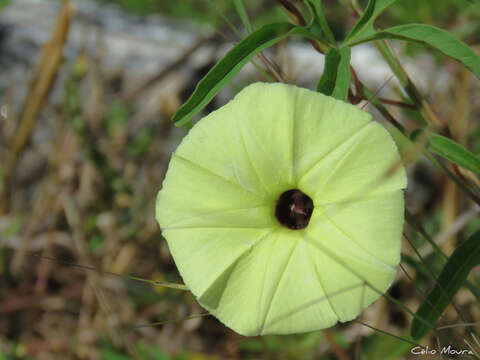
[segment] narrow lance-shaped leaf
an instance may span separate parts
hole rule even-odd
[[[417,312],[418,318],[425,319],[433,325],[438,318],[443,312],[467,277],[473,267],[480,265],[480,231],[478,231],[458,247],[451,256],[442,271],[437,281],[436,285],[419,308]],[[429,328],[416,318],[412,321],[411,332],[412,339],[418,340],[428,332]]]
[[[370,36],[375,33],[373,26],[374,23],[377,18],[392,5],[398,0],[370,0],[364,12],[360,18],[345,39],[344,44],[350,45],[354,42],[360,37],[365,37]]]
[[[337,70],[340,60],[340,53],[339,49],[335,48],[331,48],[325,57],[325,61],[324,70],[322,75],[317,86],[317,91],[323,94],[330,96],[332,93],[335,86],[336,79],[337,75]]]
[[[329,96],[345,101],[347,99],[350,80],[350,48],[346,47],[341,49],[331,48],[325,58],[325,65],[323,74],[317,86],[317,91]]]
[[[322,0],[307,0],[307,5],[310,4],[312,8],[315,19],[314,23],[318,23],[321,30],[327,43],[330,43],[331,45],[335,45],[335,40],[334,36],[326,19],[323,9],[322,4]]]
[[[439,161],[433,154],[432,148],[428,146],[428,141],[424,141],[422,140],[413,142],[393,125],[387,123],[386,127],[389,132],[396,143],[402,156],[402,161],[406,164],[414,161],[422,154],[428,158],[434,166],[438,168],[441,171],[461,189],[465,194],[478,204],[480,205],[480,198],[459,178]],[[413,139],[417,139],[419,134],[424,130],[419,130],[413,131],[410,137]],[[424,140],[428,140],[428,137]],[[431,245],[435,247],[432,243]],[[469,151],[465,149],[465,151]]]
[[[433,152],[457,164],[464,168],[476,173],[480,175],[480,158],[461,145],[452,140],[440,135],[434,133],[428,132],[429,143],[428,146]]]
[[[480,174],[480,158],[461,145],[450,139],[432,132],[428,131],[426,133],[428,139],[427,148],[432,152],[460,166],[477,174]],[[419,136],[419,134],[424,132],[424,130],[417,130],[412,133],[411,137],[415,139]]]
[[[332,94],[333,97],[344,101],[347,99],[350,81],[351,77],[350,68],[350,56],[351,52],[349,47],[345,47],[340,50],[340,62],[338,65],[337,73],[337,77],[334,90]]]
[[[422,24],[408,24],[393,27],[373,34],[362,34],[365,36],[357,37],[352,41],[348,42],[350,46],[373,40],[390,39],[396,39],[421,43],[429,46],[458,61],[466,67],[480,79],[480,56],[475,53],[472,49],[461,41],[457,39],[448,32],[444,30],[428,25]]]
[[[409,265],[416,270],[417,274],[421,274],[424,276],[431,277],[431,274],[424,263],[424,262],[417,260],[410,256],[402,253],[402,262]],[[467,288],[476,298],[480,302],[480,290],[475,284],[471,282],[467,279],[462,285]],[[432,269],[435,275],[440,271],[435,268]]]
[[[234,77],[240,70],[253,56],[288,36],[298,34],[312,38],[316,38],[309,30],[309,26],[302,27],[287,23],[272,23],[264,26],[260,29],[254,32],[234,46],[207,74],[197,85],[193,93],[190,97],[177,111],[173,116],[172,120],[177,126],[184,125],[216,95],[226,83]]]

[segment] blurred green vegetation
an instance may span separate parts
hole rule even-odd
[[[397,2],[378,22],[378,27],[391,26],[396,24],[413,23],[427,23],[443,28],[452,29],[454,34],[460,37],[467,37],[473,41],[480,39],[480,0],[439,0],[431,1],[403,0]],[[184,18],[216,26],[223,21],[222,17],[233,19],[238,17],[234,6],[233,1],[213,0],[189,0],[175,1],[153,0],[96,0],[100,2],[116,4],[122,7],[127,11],[135,14],[144,15],[154,13],[160,13],[173,17]],[[348,11],[345,11],[345,6],[349,4],[348,0],[341,1],[324,1],[323,4],[326,16],[338,40],[342,40],[348,30],[345,26],[351,16]],[[275,5],[275,1],[257,0],[243,0],[247,11],[257,8],[264,8],[269,10],[259,16],[251,18],[253,25],[257,27],[268,22],[280,21],[286,18],[283,12]],[[368,1],[363,0],[358,3],[364,7]],[[302,0],[292,1],[301,7]]]
[[[175,1],[153,0],[97,0],[103,3],[111,3],[119,5],[129,12],[140,15],[144,15],[154,13],[161,13],[170,17],[183,18],[210,25],[217,26],[223,21],[222,16],[231,19],[237,16],[233,1],[212,0],[189,0]],[[280,19],[285,19],[284,15],[272,1],[260,0],[244,0],[245,6],[250,9],[265,7],[271,11],[257,18],[252,19],[254,24],[263,24],[267,22],[276,21]]]
[[[11,3],[11,0],[0,0],[0,10]]]

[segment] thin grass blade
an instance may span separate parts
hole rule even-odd
[[[411,326],[411,336],[415,341],[426,335],[429,329],[426,325],[418,320],[419,318],[427,320],[432,326],[448,305],[466,279],[472,268],[480,264],[480,232],[479,230],[457,248],[451,256],[444,267],[438,279],[437,284],[429,294],[417,311]]]
[[[249,34],[253,32],[253,29],[247,12],[242,0],[234,0],[234,5],[237,12],[242,22],[242,23]]]

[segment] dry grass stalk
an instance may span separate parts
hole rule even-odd
[[[66,1],[59,14],[53,33],[49,42],[43,48],[40,64],[31,86],[28,92],[23,111],[17,131],[12,141],[10,151],[6,153],[4,165],[4,186],[0,195],[0,214],[6,213],[8,206],[8,199],[12,184],[11,183],[18,158],[28,143],[34,130],[37,118],[49,94],[59,69],[63,56],[63,50],[68,37],[71,20],[74,12],[70,1]]]

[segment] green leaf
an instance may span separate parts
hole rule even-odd
[[[322,31],[325,42],[334,45],[336,44],[334,36],[326,19],[323,9],[322,4],[322,0],[307,0],[307,4],[311,5],[315,18],[314,23],[317,23]]]
[[[333,88],[334,90],[337,74],[337,70],[340,60],[340,53],[338,49],[334,48],[331,48],[325,57],[325,64],[323,73],[321,77],[317,86],[317,91],[326,95],[329,96],[333,93]]]
[[[337,77],[334,90],[332,94],[333,97],[344,101],[347,99],[350,81],[351,76],[350,69],[350,47],[345,47],[340,50],[340,62],[338,65],[337,73]]]
[[[480,56],[475,53],[471,48],[456,38],[446,31],[429,25],[421,24],[408,24],[393,27],[373,34],[361,37],[348,43],[352,46],[367,41],[385,39],[396,39],[416,42],[427,45],[458,61],[466,67],[480,79]]]
[[[428,147],[431,151],[464,168],[480,175],[480,158],[461,145],[450,139],[432,132],[428,132],[427,135],[429,140]]]
[[[317,86],[317,91],[324,94],[344,101],[347,99],[351,73],[350,72],[350,47],[346,47],[341,49],[331,48],[327,54],[325,60],[325,66],[323,74]]]
[[[197,85],[192,95],[177,111],[172,117],[172,121],[178,126],[184,125],[214,97],[228,81],[232,79],[240,70],[253,56],[283,39],[291,35],[297,34],[312,38],[317,38],[309,30],[309,26],[302,27],[283,22],[265,25],[260,29],[254,32],[241,41],[228,52],[207,74]]]
[[[473,267],[480,265],[480,231],[477,231],[467,240],[460,245],[453,253],[444,267],[439,277],[435,286],[418,309],[416,314],[419,318],[427,320],[432,326],[450,302],[462,284],[463,284]],[[418,340],[428,332],[429,328],[415,317],[412,323],[411,330],[411,335],[414,340]]]
[[[244,26],[248,33],[252,33],[253,29],[249,19],[248,14],[246,10],[242,0],[234,0],[234,5],[239,16]]]
[[[415,149],[416,145],[406,136],[402,132],[392,125],[386,123],[386,127],[397,145],[402,156],[408,159],[412,155],[411,161],[415,160],[418,156],[423,155],[427,157],[432,163],[435,166],[446,175],[468,196],[476,202],[480,204],[480,201],[473,191],[468,187],[453,173],[438,160],[432,153],[433,151],[431,146],[428,143],[424,145],[428,148],[427,150]],[[472,156],[478,161],[478,157],[467,150],[463,148],[462,150],[451,153],[452,159],[454,154],[458,157],[458,153],[463,154],[465,153]],[[413,131],[411,135],[412,140],[415,140],[416,138],[423,130]],[[463,157],[465,158],[460,160],[465,164],[461,165],[469,169],[467,163],[465,160],[466,156]],[[468,156],[470,161],[468,163],[472,163],[472,157]],[[438,148],[438,142],[436,144]],[[431,245],[434,246],[433,242]]]
[[[344,44],[351,45],[355,40],[360,37],[365,37],[373,35],[375,31],[373,27],[373,24],[378,17],[392,5],[398,0],[369,0],[367,7],[362,15],[345,39]]]
[[[417,273],[427,277],[431,277],[431,273],[428,270],[426,266],[423,262],[416,260],[412,257],[406,254],[402,254],[402,262],[407,264],[414,268],[417,272]],[[463,284],[476,298],[480,302],[480,289],[474,284],[467,279]],[[436,274],[440,271],[435,268],[430,269]]]

